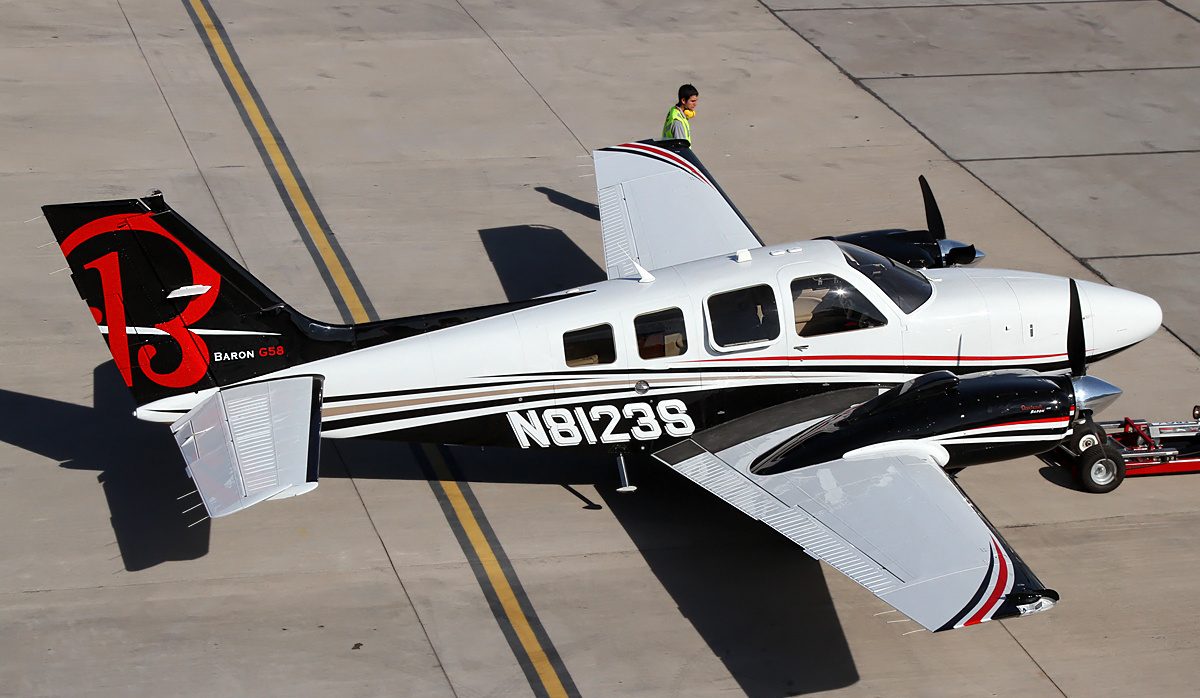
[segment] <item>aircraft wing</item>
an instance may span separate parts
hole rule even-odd
[[[635,262],[647,271],[762,246],[762,242],[684,141],[643,141],[604,148],[593,153],[596,175],[606,271],[609,279],[639,277]]]
[[[776,428],[790,406],[783,405],[704,432],[654,454],[657,459],[755,519],[766,524],[932,632],[1050,609],[1058,599],[1057,593],[1044,587],[942,468],[949,457],[943,446],[929,442],[901,441],[879,444],[848,453],[838,460],[762,477],[749,471],[756,458],[820,419],[803,421],[784,428]]]

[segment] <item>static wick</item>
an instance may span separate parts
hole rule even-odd
[[[23,222],[24,223],[30,223],[38,220],[44,217],[44,214],[38,216],[34,218],[29,219]]]
[[[50,241],[45,243],[41,245],[37,246],[37,249],[41,249],[56,243],[56,241],[52,240]]]
[[[912,619],[905,618],[903,619],[886,621],[888,625],[889,624],[905,622],[910,622],[911,620]]]
[[[912,634],[921,632],[925,632],[926,630],[925,628],[922,628],[906,632],[902,634],[902,636],[906,636]]]
[[[896,612],[896,610],[892,609],[894,610],[890,610],[874,614],[875,617]]]
[[[55,271],[49,273],[48,275],[53,275],[69,269],[69,265],[68,267],[64,267]]]
[[[199,503],[181,512],[181,514],[185,514],[203,505],[203,501]]]
[[[188,528],[194,527],[196,525],[208,520],[209,516],[206,516],[201,519],[193,523],[188,525]]]
[[[177,501],[196,493],[197,491],[198,490],[193,490],[179,497],[177,497]]]

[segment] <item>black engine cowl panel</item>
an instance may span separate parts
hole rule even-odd
[[[1076,407],[1069,378],[1046,376],[1030,372],[1005,371],[959,377],[947,371],[938,371],[915,378],[843,413],[813,425],[760,457],[750,469],[760,475],[776,474],[842,458],[848,452],[879,443],[904,440],[932,440],[947,447],[952,468],[1042,453],[1057,445],[1066,434]]]

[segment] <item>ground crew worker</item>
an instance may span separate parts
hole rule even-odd
[[[671,107],[664,123],[662,134],[662,140],[679,139],[687,140],[690,144],[692,138],[689,120],[694,117],[696,106],[698,102],[698,91],[692,84],[684,84],[679,87],[677,104]]]

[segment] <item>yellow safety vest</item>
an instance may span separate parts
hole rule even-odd
[[[671,108],[664,123],[662,134],[662,139],[667,140],[675,138],[672,128],[672,122],[677,120],[682,122],[685,139],[691,142],[690,124],[688,119],[684,116],[681,109],[676,105]]]

